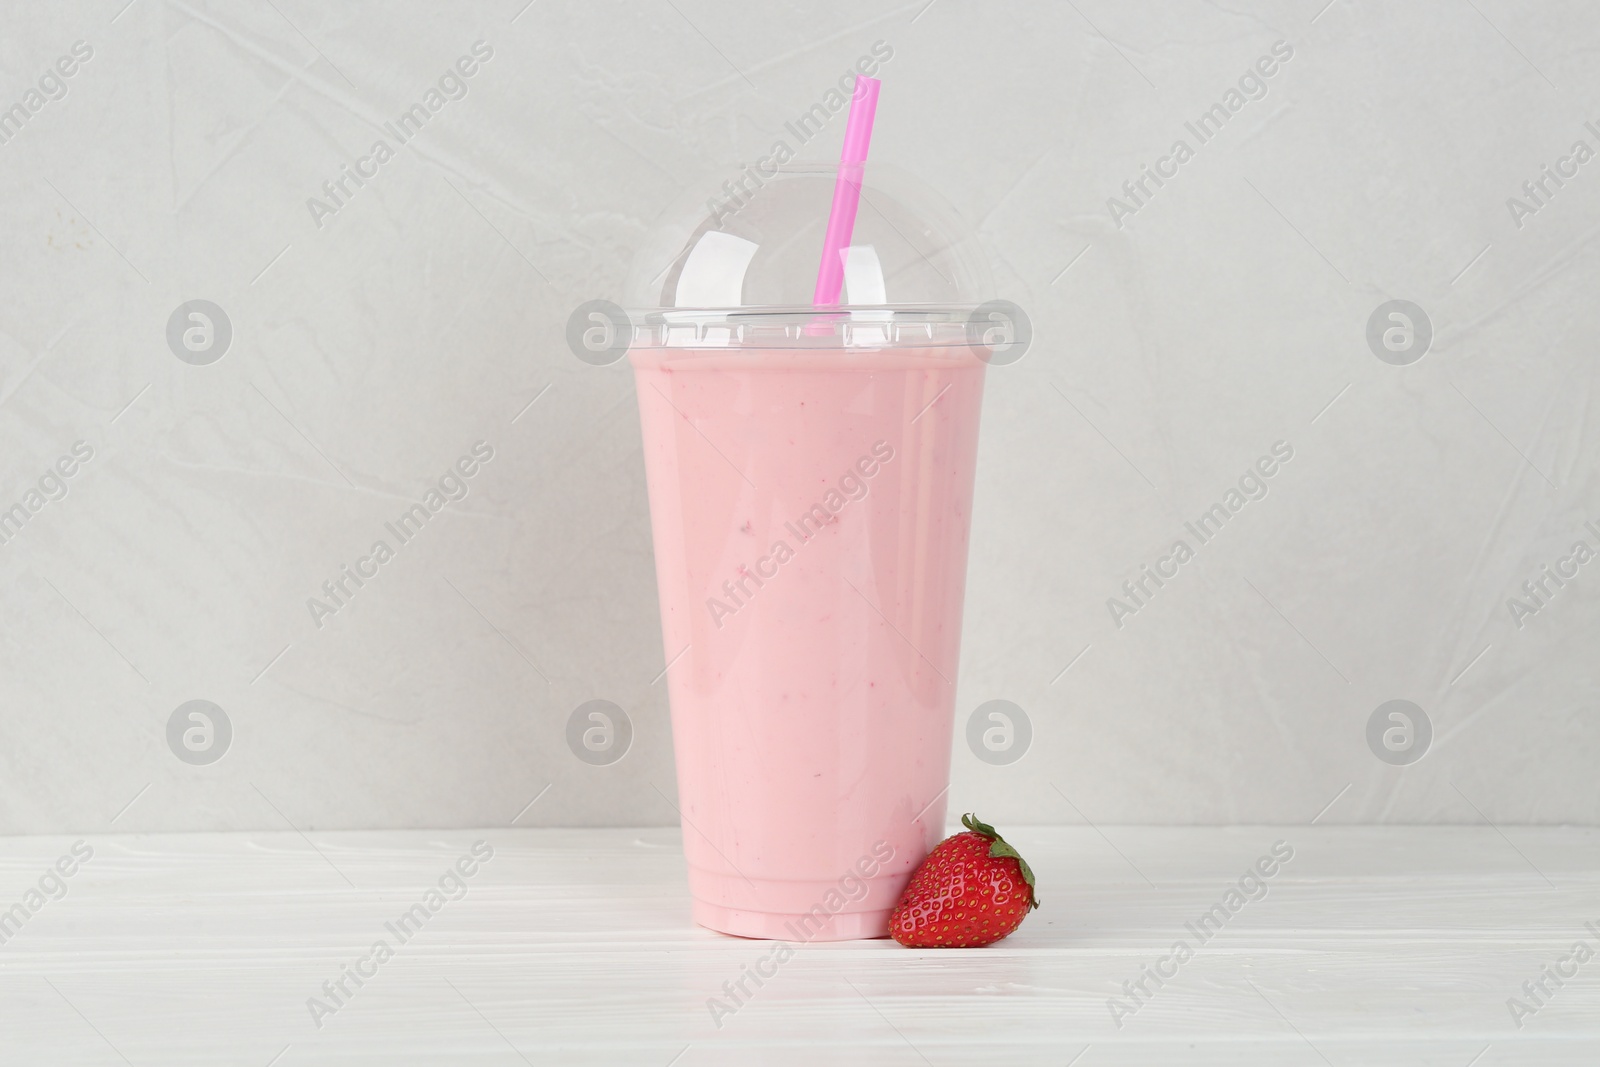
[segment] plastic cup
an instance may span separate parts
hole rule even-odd
[[[695,211],[669,222],[657,246],[683,241],[676,255],[636,271],[655,303],[638,309],[631,351],[640,408],[685,853],[695,922],[729,934],[798,941],[886,936],[888,916],[912,871],[943,834],[980,412],[987,352],[973,344],[967,324],[983,274],[970,242],[946,213],[868,183],[845,271],[845,302],[824,315],[806,307],[834,171],[817,167],[771,180],[726,218]],[[714,307],[677,304],[717,292],[724,302]],[[914,299],[885,301],[897,287]]]

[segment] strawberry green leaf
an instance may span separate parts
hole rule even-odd
[[[969,830],[990,838],[998,839],[999,835],[992,826],[984,823],[970,812],[962,816],[962,824]]]
[[[992,858],[1008,857],[1017,859],[1022,876],[1030,890],[1031,901],[1030,908],[1036,908],[1040,906],[1036,893],[1035,878],[1030,867],[1017,850],[1004,840],[993,827],[978,820],[974,814],[968,813],[962,817],[962,824],[972,831],[992,839],[988,855]]]

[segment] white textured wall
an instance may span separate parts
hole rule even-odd
[[[795,0],[785,3],[340,4],[105,0],[5,6],[0,37],[0,107],[10,107],[80,40],[93,53],[0,151],[0,510],[19,502],[80,440],[92,453],[0,550],[0,831],[660,823],[676,818],[640,441],[630,372],[581,364],[564,345],[566,317],[580,301],[617,297],[645,225],[683,189],[732,177],[879,40],[891,47],[873,156],[924,175],[973,222],[994,255],[999,292],[1030,310],[1038,337],[1023,362],[991,371],[981,454],[951,806],[999,821],[1293,822],[1322,821],[1594,822],[1600,561],[1517,626],[1506,601],[1600,520],[1594,411],[1599,159],[1517,225],[1506,200],[1600,125],[1600,13],[1578,0],[1184,3]],[[1120,628],[1106,603],[1280,440],[1294,458]],[[480,441],[493,449],[449,504],[338,612],[314,624],[306,600],[357,558]],[[600,697],[630,714],[632,750],[607,767],[581,763],[563,740],[572,709]],[[1403,367],[1378,360],[1365,341],[1368,316],[1391,298],[1420,304],[1436,334],[1425,358]],[[1432,748],[1409,767],[1382,763],[1367,746],[1368,717],[1389,699],[1413,700],[1432,720]],[[989,766],[967,750],[966,716],[995,698],[1025,709],[1034,738],[1019,762]],[[232,323],[231,347],[209,366],[180,361],[168,345],[168,318],[188,300],[212,300]],[[191,699],[222,707],[233,734],[220,761],[190,766],[168,748],[168,719]],[[1294,51],[1216,137],[1203,145],[1184,129],[1281,40]],[[384,129],[481,40],[493,53],[405,146]],[[1195,154],[1119,227],[1106,201],[1181,137]],[[306,201],[385,138],[396,153],[334,213],[315,219]],[[837,149],[838,127],[804,152],[823,160]]]

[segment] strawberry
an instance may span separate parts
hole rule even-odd
[[[961,819],[968,832],[956,834],[937,845],[915,871],[890,917],[890,936],[906,947],[978,947],[992,944],[1016,930],[1029,910],[1040,905],[1034,894],[1034,874],[1019,854],[990,826],[968,813]]]

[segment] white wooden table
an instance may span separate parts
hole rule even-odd
[[[1011,938],[983,951],[909,951],[887,941],[803,945],[731,1015],[714,1022],[707,1002],[772,950],[770,943],[727,938],[690,925],[678,833],[668,830],[518,830],[102,836],[86,839],[94,856],[12,931],[0,949],[0,1064],[55,1065],[566,1064],[1078,1064],[1439,1065],[1600,1064],[1600,832],[1591,829],[1258,827],[1215,829],[1004,827],[1037,872],[1044,906]],[[18,901],[71,847],[73,838],[0,840],[0,910]],[[1281,839],[1295,855],[1203,945],[1188,928]],[[389,927],[481,839],[494,851],[403,943]],[[1506,1002],[1557,962],[1582,940],[1598,956],[1579,965],[1518,1027]],[[321,995],[382,938],[395,954],[360,966],[370,974],[315,1025],[307,998]],[[1108,1001],[1148,965],[1176,974],[1139,1001],[1115,1023]],[[1195,947],[1192,959],[1161,961],[1181,937]]]

